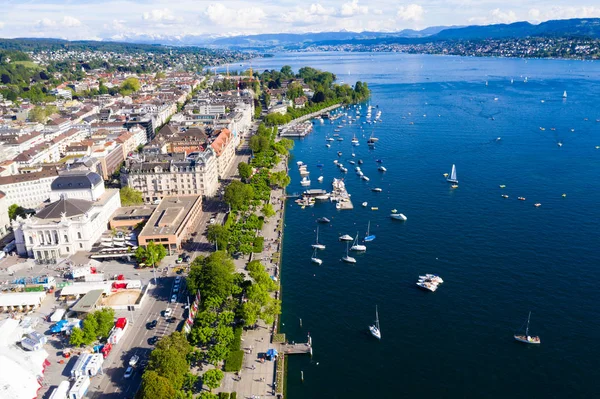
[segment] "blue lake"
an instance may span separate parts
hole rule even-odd
[[[331,189],[332,178],[343,176],[333,162],[337,158],[349,169],[344,180],[356,208],[339,212],[329,201],[304,210],[289,200],[286,210],[282,268],[283,302],[282,328],[289,340],[304,341],[309,332],[314,342],[314,357],[289,357],[287,398],[429,397],[434,398],[576,398],[596,396],[600,329],[599,250],[600,140],[600,62],[449,57],[375,53],[288,53],[253,61],[254,70],[309,66],[335,72],[339,80],[352,84],[357,80],[366,81],[372,90],[371,106],[378,105],[384,123],[373,125],[353,124],[340,130],[344,141],[334,141],[327,149],[325,138],[333,135],[336,124],[317,124],[308,138],[296,140],[291,159],[289,193],[302,192],[296,161],[303,161],[311,172],[312,188]],[[337,239],[343,234],[364,236],[368,221],[376,238],[353,266],[341,262],[346,246]],[[315,219],[324,215],[333,221],[320,229],[320,241],[328,247],[319,253],[324,265],[316,266],[310,262],[316,227]],[[513,336],[532,312],[530,333],[541,336],[541,346],[530,346],[513,341]],[[424,273],[438,273],[445,281],[435,293],[420,291],[414,282]],[[383,339],[378,341],[369,335],[368,326],[373,322],[378,304]],[[361,181],[349,163],[353,149],[369,182]],[[442,173],[449,173],[455,163],[460,187],[451,190]],[[406,222],[391,221],[388,214],[394,208],[408,216]],[[380,139],[372,151],[365,142],[372,132]],[[378,173],[376,159],[381,159],[388,172]],[[354,149],[349,142],[355,133],[361,144]],[[371,192],[372,187],[382,187],[382,193]],[[322,173],[325,182],[316,182]]]

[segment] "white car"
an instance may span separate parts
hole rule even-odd
[[[171,303],[173,303],[177,301],[177,295],[172,295],[171,299]]]
[[[131,366],[126,369],[124,376],[125,379],[129,379],[132,375],[134,371],[133,366],[132,368]]]
[[[181,275],[180,277],[179,275],[175,277],[175,283],[179,283],[181,280]]]
[[[166,317],[170,317],[172,314],[172,309],[170,308],[166,308],[165,313],[164,311],[164,316]]]
[[[216,222],[215,218],[211,218],[209,221],[209,224],[214,224]]]
[[[131,357],[129,361],[129,366],[136,366],[139,360],[139,356],[135,355]]]
[[[177,294],[179,291],[179,287],[177,286],[176,285],[173,289],[173,294]]]

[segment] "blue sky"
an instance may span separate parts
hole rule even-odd
[[[407,28],[424,28],[429,26],[504,23],[524,20],[538,22],[553,19],[584,17],[600,17],[600,1],[480,0],[387,0],[373,1],[359,0],[323,1],[281,0],[244,1],[164,0],[137,1],[47,0],[0,0],[0,37],[53,37],[69,39],[116,39],[142,37],[173,37],[191,35],[222,35],[291,32],[339,31],[343,29],[355,31],[371,30],[382,31],[395,31]]]

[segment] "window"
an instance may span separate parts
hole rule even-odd
[[[79,243],[80,250],[81,249],[83,248],[83,244],[81,243]]]
[[[78,234],[78,239],[82,239],[82,237],[81,232],[76,233]]]
[[[64,240],[67,244],[69,242],[68,237],[65,233],[64,238]]]
[[[66,252],[70,253],[68,252],[70,252],[70,248],[68,247],[66,247]]]

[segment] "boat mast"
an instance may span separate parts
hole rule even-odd
[[[377,304],[376,307],[376,325],[378,330],[380,329],[379,324],[378,311]]]
[[[316,242],[316,244],[320,243],[318,242],[319,232],[319,227],[317,226]]]
[[[368,221],[368,227],[366,236],[369,236],[370,234],[370,221]]]
[[[526,330],[526,337],[530,336],[529,335],[528,332],[530,320],[531,311],[530,310],[528,317],[527,325]]]

